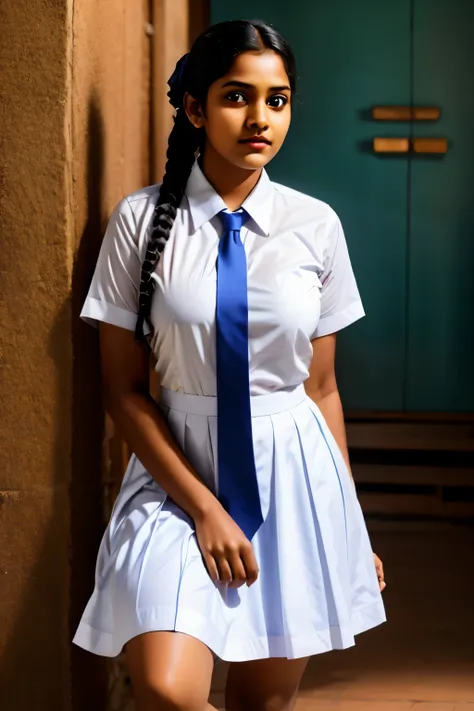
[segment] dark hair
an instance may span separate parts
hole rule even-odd
[[[271,26],[259,21],[239,21],[222,22],[213,26],[199,36],[194,43],[189,54],[182,57],[169,81],[170,90],[168,94],[171,103],[176,110],[174,125],[169,137],[166,168],[158,200],[151,222],[151,232],[141,273],[138,319],[135,334],[137,340],[146,342],[143,329],[145,321],[149,322],[151,303],[155,285],[152,275],[167,242],[195,160],[196,153],[204,144],[205,135],[203,129],[196,129],[188,119],[183,108],[184,95],[188,93],[204,107],[210,86],[218,79],[228,73],[236,57],[243,52],[271,49],[280,55],[284,63],[292,91],[295,91],[296,75],[294,55],[287,41]]]

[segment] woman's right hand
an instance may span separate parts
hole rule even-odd
[[[228,583],[229,587],[236,588],[240,587],[245,583],[249,587],[258,579],[259,570],[252,545],[240,528],[234,521],[217,500],[215,504],[207,513],[194,518],[197,540],[209,574],[213,581]]]

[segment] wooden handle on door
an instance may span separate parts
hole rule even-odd
[[[374,152],[379,153],[409,153],[410,143],[409,138],[382,138],[374,138],[373,143]]]
[[[372,109],[372,119],[380,121],[437,121],[442,113],[438,107],[400,106],[374,106]]]
[[[447,153],[448,147],[446,138],[390,138],[378,137],[373,139],[373,149],[375,153],[407,153],[411,152],[417,154],[443,154]]]
[[[411,140],[412,146],[412,152],[419,154],[443,154],[447,153],[448,147],[448,143],[446,138],[415,138]]]

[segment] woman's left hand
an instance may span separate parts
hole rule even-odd
[[[374,561],[376,569],[378,579],[379,583],[379,587],[381,592],[385,589],[386,585],[384,578],[384,573],[383,564],[379,557],[374,553]]]

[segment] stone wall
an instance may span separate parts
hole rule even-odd
[[[104,421],[100,392],[96,334],[78,322],[78,314],[92,271],[106,219],[114,204],[125,194],[149,182],[150,41],[148,0],[80,0],[32,0],[0,3],[1,46],[0,167],[1,372],[0,473],[0,704],[1,711],[105,709],[107,675],[103,662],[71,646],[70,637],[93,583],[93,567],[104,519],[103,443]]]
[[[105,707],[124,710],[131,704],[122,658],[108,663],[71,645],[71,638],[93,586],[95,560],[100,539],[124,470],[127,450],[102,411],[97,333],[79,321],[79,313],[91,278],[108,215],[122,196],[161,178],[172,113],[166,98],[166,81],[178,59],[205,22],[208,0],[5,0],[0,5],[0,602],[0,708],[4,711],[104,711]]]
[[[43,0],[0,3],[0,96],[0,289],[1,356],[0,403],[0,708],[5,711],[47,708],[51,711],[70,709],[68,626],[70,586],[69,544],[72,429],[71,425],[72,397],[71,289],[74,245],[71,177],[72,145],[66,128],[70,107],[70,82],[72,3]]]
[[[151,58],[150,8],[147,0],[82,0],[74,4],[73,37],[71,133],[73,145],[74,217],[74,265],[72,290],[73,384],[73,426],[71,508],[72,579],[70,624],[73,631],[92,590],[95,559],[104,524],[109,515],[113,496],[123,472],[123,460],[117,454],[122,446],[109,422],[104,429],[104,415],[100,398],[100,379],[97,334],[79,320],[79,313],[90,281],[108,216],[115,205],[123,196],[150,182],[150,113]],[[71,647],[71,681],[75,710],[90,709],[91,697],[98,711],[106,708],[107,687],[111,686],[110,662],[99,660],[77,648]]]

